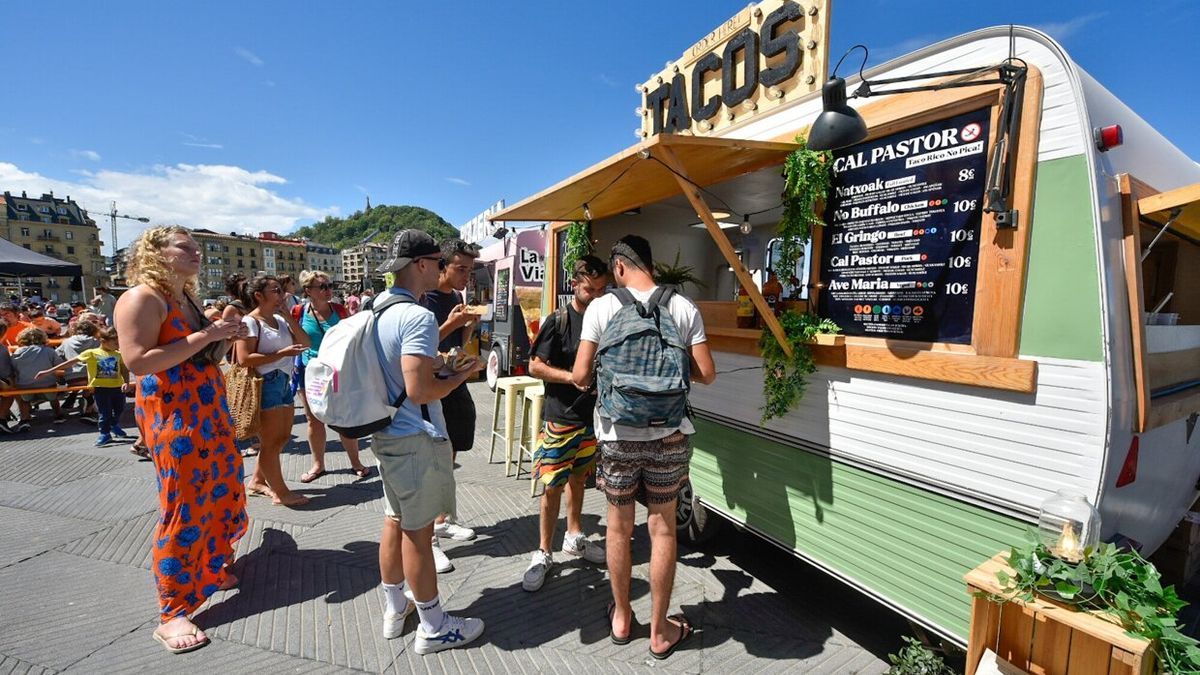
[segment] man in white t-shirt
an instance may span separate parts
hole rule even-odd
[[[647,525],[651,540],[651,587],[652,607],[650,649],[652,657],[666,659],[693,631],[683,614],[667,616],[676,565],[676,507],[680,488],[687,477],[691,451],[690,435],[696,431],[686,415],[677,427],[631,427],[614,423],[603,415],[603,406],[595,406],[595,428],[600,451],[597,480],[609,503],[607,522],[607,560],[614,600],[609,610],[610,638],[616,644],[628,643],[633,619],[630,601],[631,556],[630,543],[634,522],[634,502],[639,493],[645,496],[649,513]],[[649,243],[642,237],[628,234],[613,245],[609,266],[616,286],[629,290],[636,301],[645,303],[657,288],[652,277],[653,261]],[[699,310],[689,299],[675,293],[666,307],[690,353],[691,381],[709,385],[717,378]],[[616,294],[608,294],[590,303],[584,316],[581,340],[572,372],[573,382],[584,387],[593,380],[595,356],[604,330],[622,305]]]

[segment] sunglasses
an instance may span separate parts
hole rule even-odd
[[[322,283],[308,286],[308,288],[317,289],[325,291],[326,290],[330,290],[332,287],[330,283]]]
[[[419,257],[415,260],[436,260],[438,264],[438,270],[440,271],[445,269],[447,265],[446,261],[440,256],[429,256],[425,257]]]

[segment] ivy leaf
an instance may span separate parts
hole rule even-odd
[[[1060,581],[1054,585],[1056,592],[1067,599],[1073,599],[1082,589],[1078,586],[1064,581]]]

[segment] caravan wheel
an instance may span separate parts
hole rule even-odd
[[[492,391],[496,391],[497,382],[500,376],[501,362],[500,352],[501,348],[499,344],[494,344],[488,354],[485,372],[486,372],[486,380],[489,387]]]
[[[695,546],[699,546],[712,539],[719,533],[724,524],[724,520],[719,516],[709,511],[697,497],[689,478],[681,486],[677,507],[677,537],[686,543]]]

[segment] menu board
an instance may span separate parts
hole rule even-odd
[[[985,108],[914,128],[834,152],[834,177],[825,213],[821,257],[821,315],[837,322],[845,334],[930,342],[970,343],[972,335],[983,195],[986,179],[990,111]]]
[[[509,308],[511,300],[510,293],[511,268],[502,268],[496,270],[496,284],[495,295],[494,316],[495,322],[508,322]]]

